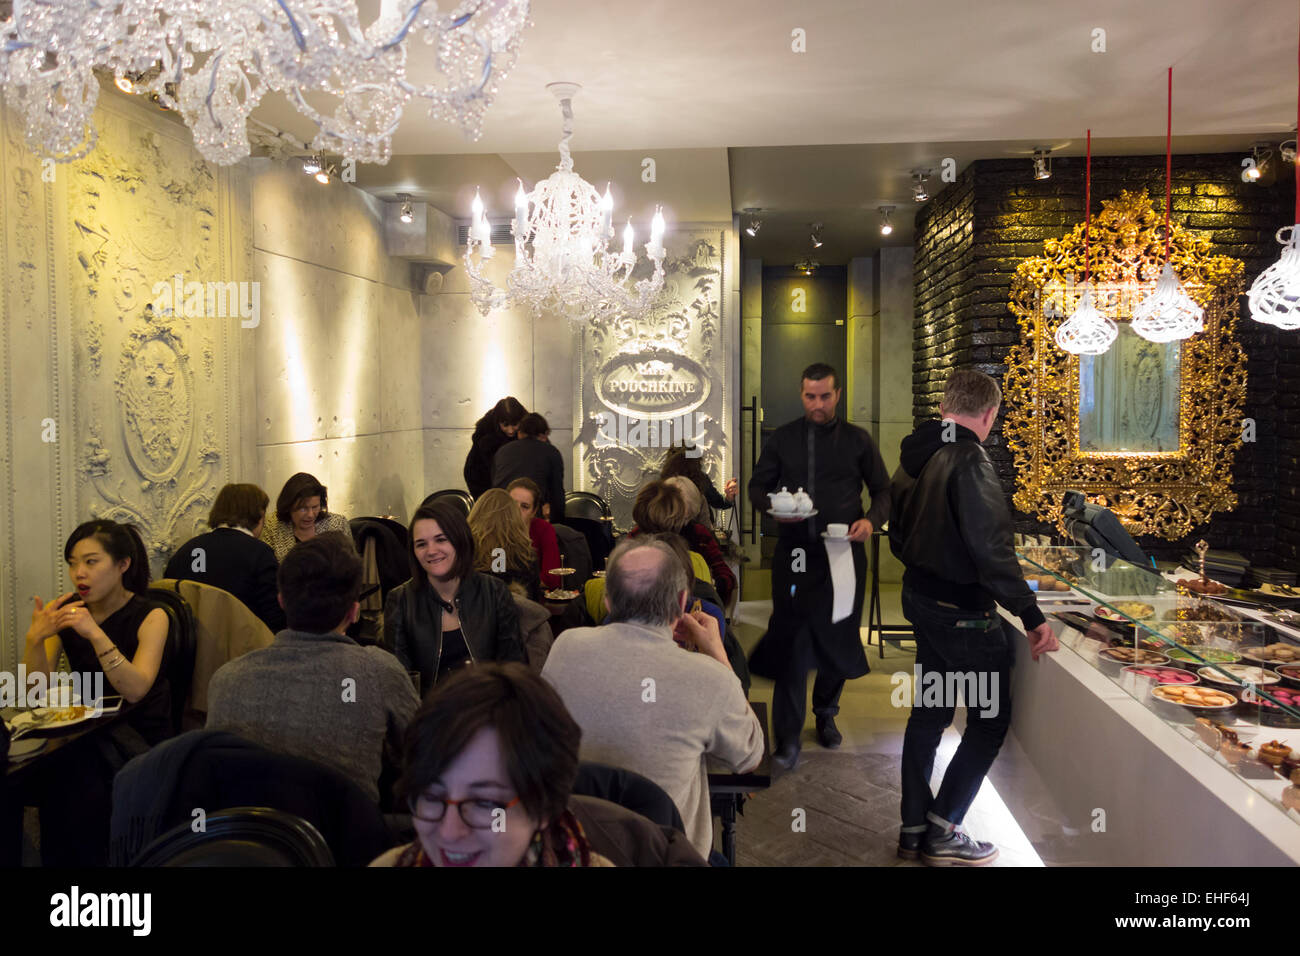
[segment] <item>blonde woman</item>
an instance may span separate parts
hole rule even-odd
[[[490,489],[477,499],[469,515],[468,520],[475,544],[475,570],[495,577],[510,585],[519,582],[530,600],[541,602],[540,575],[537,557],[519,506],[504,489]]]

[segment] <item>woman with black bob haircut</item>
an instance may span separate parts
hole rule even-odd
[[[62,651],[66,652],[72,671],[92,677],[92,687],[81,686],[82,706],[95,707],[99,692],[124,698],[123,717],[104,734],[75,741],[54,755],[44,784],[6,798],[7,816],[24,803],[40,807],[42,864],[48,866],[102,866],[107,864],[112,779],[125,761],[174,734],[168,671],[172,651],[167,614],[142,596],[150,581],[146,550],[137,529],[100,518],[80,524],[66,540],[64,555],[75,590],[46,603],[37,596],[25,640],[24,663],[28,672],[52,673]]]
[[[481,418],[476,422],[472,438],[472,447],[467,456],[463,471],[466,487],[472,497],[477,498],[493,486],[492,474],[494,457],[499,448],[515,439],[519,424],[528,411],[513,395],[500,400]]]
[[[274,515],[268,515],[262,533],[262,539],[273,548],[277,562],[283,561],[285,555],[297,544],[327,532],[343,533],[351,543],[352,538],[349,524],[345,516],[328,512],[327,493],[325,486],[309,473],[297,473],[286,482],[278,496]]]
[[[444,501],[420,505],[411,519],[409,534],[411,578],[390,592],[384,606],[384,638],[408,671],[420,671],[420,695],[426,694],[442,676],[459,667],[475,663],[526,660],[516,606],[507,586],[498,579],[474,570],[475,545],[467,520],[457,506]]]
[[[407,727],[403,770],[396,792],[410,807],[418,840],[390,850],[372,863],[376,866],[610,866],[610,861],[592,851],[583,828],[568,807],[579,766],[580,729],[551,685],[519,663],[475,667],[453,676],[432,693]]]

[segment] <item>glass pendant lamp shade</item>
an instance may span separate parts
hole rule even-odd
[[[1099,355],[1106,352],[1118,336],[1117,323],[1099,311],[1094,304],[1092,283],[1085,281],[1081,287],[1083,291],[1076,310],[1058,327],[1055,338],[1058,347],[1067,352],[1078,355]]]
[[[1154,291],[1135,307],[1131,324],[1135,333],[1152,342],[1163,343],[1185,339],[1203,329],[1204,310],[1188,295],[1169,262],[1165,262]]]
[[[1300,224],[1278,230],[1276,237],[1283,247],[1279,260],[1259,275],[1251,286],[1248,295],[1250,313],[1255,320],[1286,330],[1300,329]],[[1281,236],[1289,231],[1291,236],[1284,240]]]

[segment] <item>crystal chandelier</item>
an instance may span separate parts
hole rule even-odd
[[[1107,351],[1118,335],[1118,327],[1115,321],[1101,313],[1094,305],[1092,284],[1090,278],[1090,128],[1087,132],[1087,141],[1085,185],[1085,279],[1082,285],[1082,294],[1077,307],[1067,320],[1058,327],[1055,337],[1058,348],[1073,354],[1100,355]]]
[[[250,155],[246,121],[267,91],[279,91],[319,128],[311,147],[362,162],[386,163],[391,155],[391,138],[411,97],[428,100],[430,117],[458,123],[475,140],[498,84],[515,62],[523,29],[528,25],[529,0],[464,0],[449,14],[439,14],[436,4],[425,0],[385,0],[380,16],[363,32],[355,0],[14,0],[12,17],[0,24],[0,77],[9,105],[25,116],[27,142],[31,150],[62,163],[81,159],[95,146],[97,135],[91,123],[99,89],[95,71],[110,73],[122,90],[150,95],[164,108],[178,110],[193,132],[197,150],[210,162],[227,166]],[[441,85],[416,84],[407,79],[408,42],[417,37],[436,49],[436,66],[447,82]],[[331,116],[318,111],[306,97],[331,96],[336,106]]]
[[[1270,324],[1284,330],[1300,329],[1300,157],[1294,161],[1297,192],[1295,213],[1296,225],[1277,230],[1276,239],[1284,246],[1279,260],[1259,275],[1252,284],[1248,293],[1249,306],[1252,317],[1259,322]],[[1300,92],[1297,93],[1297,111],[1300,116]],[[1281,236],[1289,230],[1291,235],[1285,241]]]
[[[1187,293],[1172,267],[1170,260],[1170,245],[1172,93],[1172,66],[1168,70],[1168,87],[1165,228],[1165,262],[1153,292],[1139,303],[1133,311],[1131,326],[1135,333],[1152,342],[1163,343],[1185,339],[1202,330],[1204,311]]]
[[[634,233],[630,220],[623,232],[621,253],[607,247],[614,233],[612,226],[613,202],[608,185],[603,197],[574,171],[569,142],[573,129],[572,99],[581,87],[572,83],[550,83],[547,88],[559,99],[563,117],[563,136],[559,146],[561,160],[554,173],[528,193],[521,183],[515,198],[516,216],[512,224],[515,247],[515,264],[507,279],[508,291],[499,290],[482,273],[482,262],[492,257],[491,230],[477,192],[464,262],[471,284],[471,298],[483,315],[511,303],[527,305],[538,316],[544,311],[565,313],[573,320],[603,321],[645,313],[664,286],[663,212],[656,210],[645,252],[653,267],[652,275],[627,286],[638,259],[633,251]]]

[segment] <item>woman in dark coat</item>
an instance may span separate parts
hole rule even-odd
[[[493,460],[498,449],[503,445],[515,439],[517,427],[527,411],[517,399],[511,396],[502,399],[476,423],[472,439],[472,446],[465,463],[463,473],[467,490],[476,499],[493,486],[492,477]]]

